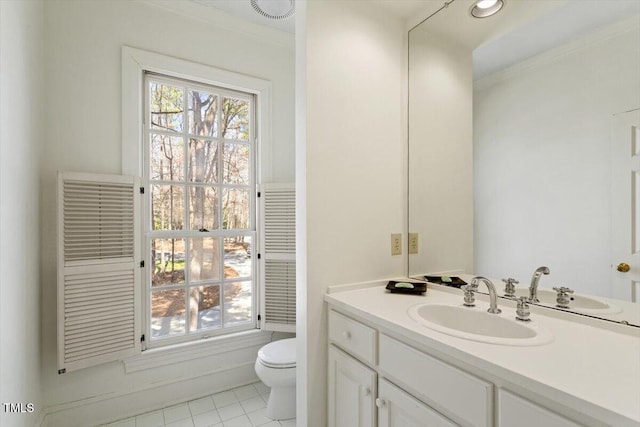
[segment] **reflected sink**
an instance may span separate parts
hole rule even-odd
[[[440,304],[421,304],[410,307],[408,313],[411,319],[428,328],[449,335],[475,341],[494,344],[516,346],[532,346],[545,344],[553,341],[553,336],[549,330],[540,326],[535,320],[528,322],[522,322],[515,320],[515,312],[508,309],[509,313],[491,314],[486,311],[487,305],[476,301],[477,307],[470,307]]]
[[[577,294],[570,294],[571,301],[567,310],[579,312],[587,314],[612,314],[622,312],[621,308],[594,297],[589,297]],[[541,304],[543,304],[555,307],[556,303],[557,294],[554,290],[540,288],[536,291]],[[529,292],[528,288],[518,288],[516,291],[516,297],[525,296],[529,296]]]

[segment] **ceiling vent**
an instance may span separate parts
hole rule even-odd
[[[250,0],[250,2],[255,11],[264,17],[269,19],[280,20],[289,18],[295,14],[295,7],[294,0]]]

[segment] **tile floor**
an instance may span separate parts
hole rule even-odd
[[[269,390],[263,383],[257,382],[252,384],[208,396],[181,404],[176,405],[104,425],[99,427],[258,427],[296,427],[296,420],[274,421],[266,417],[265,413]]]

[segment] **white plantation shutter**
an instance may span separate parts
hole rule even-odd
[[[295,332],[296,304],[295,223],[295,188],[293,184],[266,184],[261,187],[259,200],[260,206],[260,245],[261,265],[262,269],[260,277],[261,293],[261,329],[286,332]]]
[[[140,326],[138,320],[140,265],[135,259],[138,253],[139,195],[138,181],[135,177],[73,173],[58,173],[58,351],[59,373],[66,372],[115,360],[138,353],[140,349]]]

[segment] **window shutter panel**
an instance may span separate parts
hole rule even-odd
[[[139,187],[137,178],[128,176],[88,174],[60,172],[58,178],[58,353],[59,374],[115,360],[136,354],[140,351],[140,329],[138,308],[140,304],[140,263],[135,261],[139,250]]]
[[[261,291],[261,328],[266,330],[286,332],[295,332],[296,306],[296,265],[295,261],[296,251],[295,228],[295,188],[293,184],[266,184],[261,187],[260,207],[261,263],[260,287]]]

